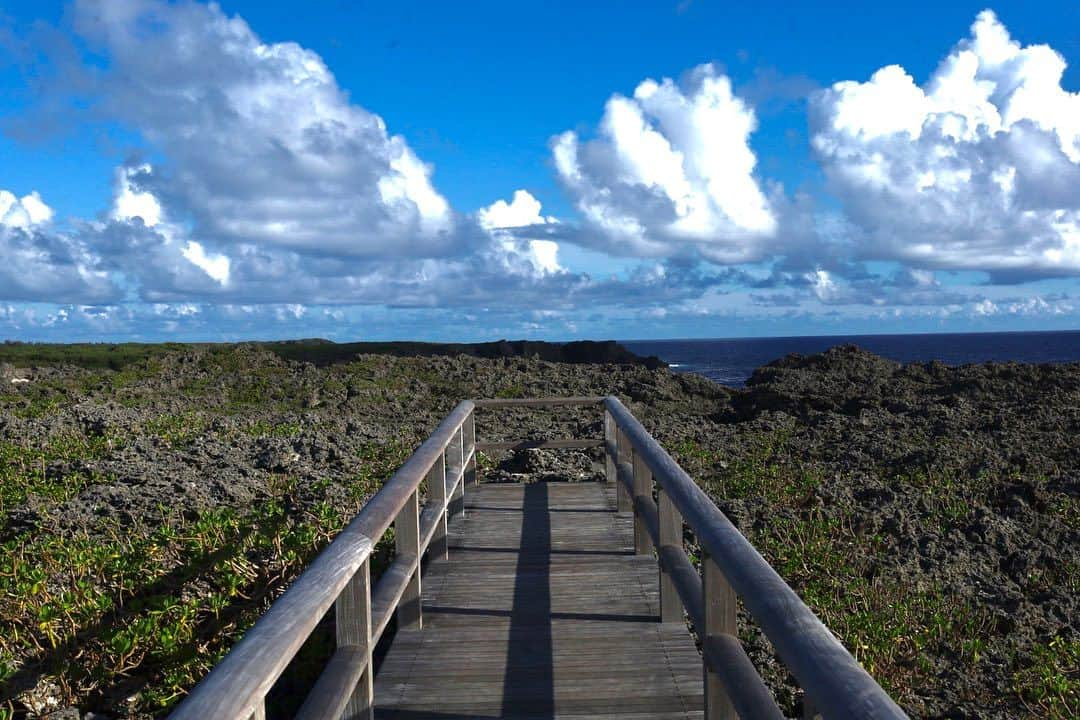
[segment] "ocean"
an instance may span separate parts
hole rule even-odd
[[[641,355],[656,355],[678,372],[695,372],[726,386],[742,387],[756,368],[790,353],[813,354],[841,344],[854,344],[884,357],[905,363],[938,360],[953,365],[994,361],[998,362],[1053,363],[1080,361],[1080,330],[1074,331],[949,334],[864,335],[838,336],[620,341],[628,350]]]

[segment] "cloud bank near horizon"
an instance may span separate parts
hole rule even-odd
[[[941,314],[983,318],[1032,313],[1074,315],[1078,304],[1065,293],[1019,296],[1005,285],[1080,275],[1080,96],[1061,87],[1065,58],[1046,45],[1020,46],[991,11],[984,11],[922,86],[897,64],[809,94],[810,143],[839,211],[761,174],[753,139],[758,122],[753,105],[714,64],[695,67],[680,81],[644,79],[630,96],[612,94],[594,130],[556,132],[550,143],[555,175],[579,214],[565,219],[545,215],[540,200],[523,188],[472,212],[453,208],[437,187],[434,172],[380,116],[350,100],[319,55],[294,43],[264,43],[239,16],[228,16],[217,5],[157,0],[76,0],[71,29],[102,63],[85,63],[46,88],[47,95],[84,106],[94,122],[116,123],[137,133],[146,151],[115,170],[112,205],[95,218],[58,218],[48,204],[48,188],[0,189],[0,302],[69,304],[64,313],[7,307],[0,325],[15,333],[77,320],[86,328],[195,325],[196,317],[242,328],[253,317],[302,325],[312,319],[287,308],[312,308],[331,321],[338,306],[440,309],[518,314],[524,329],[536,312],[565,320],[568,333],[597,311],[627,320],[742,312],[758,317],[850,311],[856,317]],[[570,245],[607,255],[629,270],[597,278],[561,259]],[[984,279],[942,284],[939,272],[985,272]]]

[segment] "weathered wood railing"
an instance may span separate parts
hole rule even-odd
[[[685,612],[702,644],[706,719],[784,717],[738,640],[737,597],[743,603],[805,692],[805,716],[833,718],[903,718],[907,717],[697,485],[616,397],[475,400],[460,403],[339,535],[172,714],[174,720],[207,720],[211,718],[264,718],[264,697],[332,604],[335,608],[338,648],[299,711],[298,719],[372,717],[372,651],[395,612],[401,629],[421,626],[421,560],[425,552],[446,557],[447,518],[462,509],[464,486],[476,480],[476,451],[533,448],[604,448],[607,481],[616,483],[618,511],[634,513],[635,551],[640,554],[657,554],[660,571],[660,621],[683,622]],[[569,405],[604,406],[603,438],[476,442],[474,408],[545,407]],[[371,550],[393,523],[395,530],[395,557],[372,587],[370,568]],[[700,571],[692,564],[684,546],[684,527],[690,527],[701,551]],[[420,507],[420,484],[428,480],[427,501]]]
[[[421,560],[425,552],[446,557],[447,516],[462,511],[464,486],[474,480],[476,468],[473,402],[461,402],[331,543],[169,717],[179,720],[265,718],[265,696],[332,605],[335,609],[337,649],[296,716],[305,720],[372,717],[372,682],[372,651],[396,611],[398,628],[418,628],[421,623]],[[392,524],[394,528],[395,554],[391,563],[372,586],[370,560],[372,549]],[[421,483],[427,479],[427,501],[420,506]]]

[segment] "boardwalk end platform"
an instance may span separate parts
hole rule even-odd
[[[740,599],[806,693],[805,718],[906,718],[899,708],[616,397],[463,401],[444,421],[170,717],[180,720],[273,717],[265,696],[327,611],[336,612],[337,649],[302,705],[297,718],[381,718],[405,720],[465,718],[784,718],[739,642],[735,603]],[[607,482],[477,483],[477,451],[529,447],[572,448],[603,446]],[[604,437],[478,443],[473,416],[478,408],[590,405],[603,412]],[[376,579],[371,576],[371,549],[394,526],[395,557]],[[701,558],[695,566],[682,543],[686,527],[696,539]],[[381,638],[386,652],[376,667],[372,654]]]

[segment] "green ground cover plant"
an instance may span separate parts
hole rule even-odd
[[[189,519],[175,517],[163,506],[161,522],[153,527],[126,527],[104,524],[93,532],[65,536],[27,531],[0,544],[0,678],[8,688],[19,690],[30,680],[49,677],[62,701],[109,705],[126,702],[132,714],[157,714],[169,707],[215,664],[281,591],[332,538],[408,454],[404,444],[370,445],[364,449],[365,470],[345,482],[348,503],[304,502],[296,494],[295,483],[283,476],[269,486],[266,499],[247,509],[222,508],[204,511]],[[14,698],[6,697],[0,705],[0,719],[14,717]]]
[[[1008,636],[1009,619],[938,583],[916,587],[890,575],[890,569],[873,560],[885,541],[881,534],[861,532],[859,519],[839,506],[826,509],[814,501],[813,491],[822,481],[816,470],[793,461],[784,448],[792,433],[789,426],[751,438],[736,454],[685,439],[672,450],[679,461],[727,511],[741,501],[767,500],[771,521],[739,527],[741,531],[868,671],[892,696],[917,709],[917,689],[940,680],[934,658],[952,654],[969,667],[987,661],[987,644]],[[1080,639],[1057,636],[1044,642],[1034,641],[1009,649],[1008,687],[1002,689],[1021,701],[1033,716],[1067,720],[1080,715]],[[915,472],[892,480],[918,489],[927,514],[947,529],[961,525],[974,512],[975,500],[986,496],[992,483],[984,472],[969,478],[947,470]],[[1075,566],[1049,578],[1038,571],[1030,577],[1032,593],[1052,583],[1063,583],[1076,590],[1080,577]],[[1061,512],[1072,517],[1080,504],[1075,498],[1062,498]],[[751,627],[745,638],[762,643],[761,634]],[[753,622],[746,616],[743,627]]]
[[[129,348],[121,352],[100,345],[53,350],[7,345],[6,358],[30,352],[64,363],[76,357],[86,372],[40,378],[30,387],[2,388],[0,411],[28,423],[0,438],[0,720],[43,713],[70,705],[131,717],[158,717],[172,707],[224,654],[407,457],[415,440],[411,435],[359,443],[352,452],[349,472],[327,477],[294,476],[283,469],[262,471],[264,486],[252,503],[191,509],[160,503],[154,522],[124,521],[109,515],[74,528],[51,522],[49,517],[87,489],[106,487],[115,479],[98,468],[120,461],[128,444],[149,439],[167,457],[183,457],[198,442],[229,443],[244,436],[255,442],[290,442],[320,429],[324,421],[298,414],[297,388],[304,383],[279,369],[259,366],[244,354],[214,347],[193,365],[198,371],[172,379],[191,392],[166,400],[170,410],[161,412],[160,380],[174,372],[161,359],[176,347]],[[87,422],[61,423],[61,430],[42,434],[34,423],[46,421],[90,396],[103,396],[123,407],[151,406],[153,410]],[[318,648],[306,648],[298,664],[322,662]],[[377,557],[385,559],[393,542],[379,547]],[[20,513],[29,507],[37,511],[28,522]],[[220,385],[231,385],[232,392],[218,393]]]

